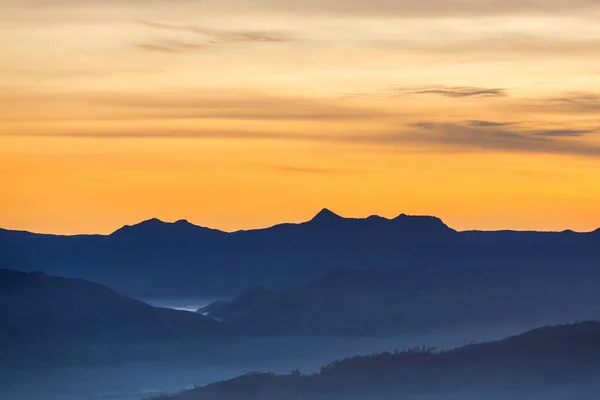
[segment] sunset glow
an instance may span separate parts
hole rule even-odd
[[[196,224],[227,230],[246,229],[308,219],[324,206],[350,218],[376,214],[392,218],[400,213],[437,215],[455,229],[593,230],[600,227],[600,4],[596,0],[452,1],[429,2],[371,1],[194,0],[129,2],[92,0],[74,1],[0,0],[0,227],[54,233],[108,233],[123,225],[154,217],[170,221],[184,218]]]

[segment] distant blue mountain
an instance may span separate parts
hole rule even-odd
[[[484,269],[500,276],[516,269],[526,269],[534,274],[543,274],[546,269],[557,269],[566,275],[578,274],[580,270],[600,275],[600,229],[590,233],[562,232],[518,232],[514,231],[482,232],[474,231],[458,232],[445,225],[439,218],[401,215],[392,219],[375,216],[362,219],[344,218],[325,208],[309,221],[297,224],[281,224],[269,228],[228,233],[194,225],[184,220],[170,223],[154,219],[120,229],[109,235],[85,235],[65,236],[37,234],[18,231],[0,230],[0,267],[29,271],[38,270],[57,275],[88,279],[107,285],[127,294],[152,296],[173,295],[232,296],[256,286],[264,286],[277,291],[298,287],[334,269],[391,269],[410,271],[422,268],[447,269],[457,276],[476,269]]]
[[[23,346],[51,347],[64,344],[75,345],[121,344],[205,339],[209,337],[220,337],[229,335],[229,331],[217,321],[201,315],[188,312],[154,307],[139,301],[128,298],[98,284],[83,280],[52,277],[40,272],[26,273],[12,270],[0,269],[0,356],[9,351],[15,351]]]
[[[425,347],[349,358],[324,365],[318,374],[303,375],[298,369],[287,375],[257,372],[244,375],[230,380],[188,390],[176,395],[159,397],[154,400],[312,400],[317,399],[350,400],[376,399],[381,400],[414,399],[444,400],[451,399],[482,399],[501,400],[512,398],[523,400],[566,399],[597,400],[600,393],[600,322],[590,321],[570,325],[550,326],[532,330],[500,341],[469,345],[451,350],[442,351]]]
[[[341,269],[333,271],[296,290],[278,293],[262,288],[255,288],[228,302],[218,301],[197,311],[210,316],[233,329],[249,335],[301,335],[372,336],[414,334],[447,331],[462,331],[477,327],[502,326],[531,326],[562,322],[593,319],[600,315],[600,280],[593,278],[594,273],[582,271],[570,274],[555,268],[547,268],[543,272],[507,267],[500,273],[483,268],[473,268],[467,273],[455,273],[449,267],[384,270],[372,269],[355,270]]]

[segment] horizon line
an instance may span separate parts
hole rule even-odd
[[[518,229],[507,228],[495,229],[470,229],[458,230],[445,223],[443,218],[433,215],[400,213],[396,217],[390,218],[384,217],[377,214],[372,214],[366,217],[346,217],[332,211],[328,208],[323,208],[308,219],[297,222],[291,221],[285,221],[267,225],[260,227],[256,227],[233,230],[226,230],[198,224],[191,222],[186,218],[181,218],[173,220],[167,220],[156,217],[152,217],[130,224],[123,224],[107,233],[82,232],[76,233],[56,233],[14,228],[6,228],[0,225],[0,230],[41,235],[60,236],[68,237],[73,236],[109,236],[124,228],[137,226],[152,221],[156,221],[163,224],[170,225],[178,223],[186,223],[194,227],[204,229],[215,231],[227,234],[234,234],[240,232],[248,232],[268,229],[282,225],[298,225],[310,222],[323,212],[329,213],[344,220],[365,220],[369,218],[377,217],[388,221],[392,221],[403,216],[408,217],[419,217],[434,218],[440,221],[449,228],[457,233],[474,232],[503,232],[558,233],[565,233],[570,232],[578,234],[588,234],[600,231],[600,227],[587,231],[579,231],[568,228],[564,229],[554,230]]]

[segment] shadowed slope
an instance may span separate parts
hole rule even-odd
[[[427,348],[420,348],[399,352],[356,357],[334,362],[322,368],[320,374],[306,375],[295,373],[288,375],[277,375],[261,373],[250,374],[227,381],[187,391],[177,395],[160,397],[163,400],[257,400],[374,399],[383,400],[412,399],[416,396],[441,396],[434,399],[463,398],[487,398],[500,399],[512,396],[522,399],[543,399],[555,393],[565,393],[565,398],[596,399],[600,391],[597,375],[600,371],[600,322],[586,322],[573,325],[546,327],[500,341],[467,346],[442,352]]]
[[[542,275],[530,270],[508,267],[499,272],[481,268],[464,269],[459,273],[447,268],[420,268],[385,270],[372,269],[364,270],[341,269],[330,272],[297,290],[279,293],[256,289],[242,295],[227,303],[219,302],[199,310],[218,319],[227,325],[246,333],[266,335],[389,335],[462,329],[468,327],[498,325],[533,325],[594,318],[600,309],[600,281],[591,278],[591,273],[567,276],[559,269],[547,268]]]
[[[39,345],[50,346],[56,343],[116,343],[187,339],[192,340],[227,334],[227,329],[213,319],[189,312],[152,307],[142,302],[125,297],[103,286],[83,280],[50,277],[42,273],[26,273],[10,270],[0,270],[0,340],[3,346],[12,345]]]

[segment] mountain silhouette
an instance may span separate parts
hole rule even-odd
[[[422,398],[439,400],[446,399],[489,399],[498,400],[512,397],[527,400],[576,398],[586,400],[595,400],[600,392],[600,382],[597,378],[600,368],[600,322],[591,321],[571,325],[547,326],[499,341],[469,345],[451,350],[441,350],[425,347],[344,359],[323,366],[318,374],[304,375],[297,371],[284,375],[256,372],[225,381],[189,390],[173,396],[160,396],[157,400],[299,400],[320,399],[349,400],[372,399],[388,400]]]
[[[391,219],[375,216],[364,218],[344,218],[324,208],[308,221],[301,223],[286,223],[263,229],[241,231],[230,233],[194,225],[184,220],[169,223],[154,219],[121,228],[109,235],[78,235],[70,236],[50,235],[0,229],[0,267],[28,271],[40,270],[50,274],[92,280],[134,296],[195,295],[220,297],[233,296],[256,286],[263,286],[278,291],[293,289],[335,269],[417,269],[423,267],[447,268],[458,274],[465,274],[473,268],[484,268],[503,275],[505,268],[522,268],[542,274],[545,268],[562,268],[565,275],[579,274],[573,269],[594,269],[600,256],[600,230],[588,233],[564,232],[469,231],[461,232],[453,230],[437,217],[400,215]]]
[[[26,273],[12,270],[2,269],[0,275],[0,342],[3,347],[34,346],[38,345],[51,346],[67,343],[72,344],[142,343],[148,341],[194,340],[203,338],[228,335],[227,329],[213,319],[189,312],[153,307],[142,302],[125,297],[110,289],[88,281],[47,276],[40,272]]]
[[[339,222],[343,221],[345,219],[326,208],[324,208],[313,217],[309,222],[316,224],[327,224]]]
[[[441,330],[463,330],[470,327],[498,325],[536,325],[560,321],[589,319],[595,317],[600,306],[600,282],[589,278],[590,275],[579,275],[566,278],[562,270],[546,269],[543,274],[535,274],[528,270],[508,269],[501,275],[474,268],[467,273],[458,275],[446,268],[420,268],[403,270],[357,270],[341,269],[330,272],[297,290],[276,293],[263,289],[255,289],[227,302],[222,301],[199,310],[231,327],[247,334],[270,335],[336,335],[340,336],[373,335],[394,335],[412,333],[437,332]]]

